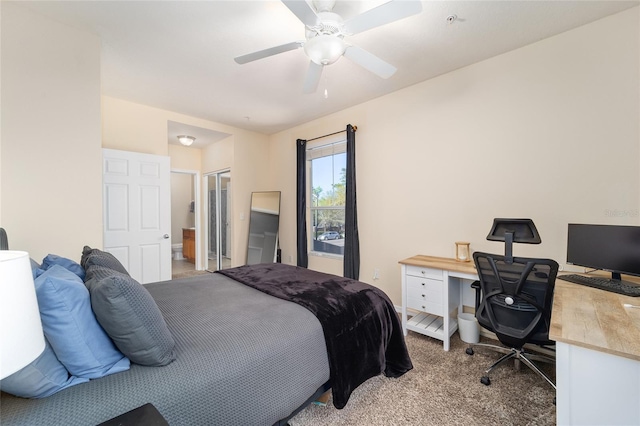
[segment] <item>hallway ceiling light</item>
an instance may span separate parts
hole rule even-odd
[[[195,137],[183,135],[181,135],[177,137],[180,143],[185,146],[189,146],[192,145],[195,140]]]

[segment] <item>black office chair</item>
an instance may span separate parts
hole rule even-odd
[[[499,341],[507,347],[482,343],[475,344],[467,349],[467,354],[473,355],[475,347],[485,347],[506,354],[486,370],[480,382],[486,385],[491,383],[488,373],[508,359],[514,359],[517,367],[521,361],[542,377],[555,389],[555,383],[532,362],[537,361],[555,363],[554,357],[538,353],[527,352],[524,348],[525,344],[535,344],[543,347],[555,344],[548,338],[555,281],[559,266],[554,260],[517,257],[512,256],[512,243],[540,244],[541,240],[533,221],[529,219],[495,219],[487,240],[505,242],[505,256],[479,252],[473,254],[479,278],[472,286],[476,288],[476,318],[481,326],[495,333]]]

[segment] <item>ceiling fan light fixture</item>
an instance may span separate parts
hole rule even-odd
[[[177,137],[177,138],[180,143],[185,146],[189,146],[192,145],[196,138],[192,136],[181,135]]]
[[[304,45],[304,50],[310,60],[319,65],[328,65],[335,62],[344,54],[346,47],[342,38],[334,35],[319,35],[308,40]]]

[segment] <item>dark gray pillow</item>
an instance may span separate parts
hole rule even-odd
[[[87,273],[92,266],[96,266],[105,267],[124,274],[128,276],[129,273],[113,254],[96,249],[85,245],[80,263]],[[85,281],[89,279],[89,277],[85,277]]]
[[[175,342],[158,307],[147,289],[128,275],[112,271],[110,275],[98,280],[94,278],[88,287],[90,292],[92,308],[99,323],[111,338],[118,349],[134,363],[149,366],[165,366],[175,359],[174,347]]]
[[[92,286],[106,278],[115,275],[130,276],[103,266],[91,265],[86,271],[84,282],[86,287],[91,291]]]

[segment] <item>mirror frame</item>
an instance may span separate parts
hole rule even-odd
[[[277,262],[278,249],[279,245],[279,220],[281,200],[281,191],[257,191],[251,193],[248,236],[247,242],[246,265]],[[268,229],[255,228],[261,223],[265,224]],[[265,219],[259,223],[260,218]],[[268,244],[267,248],[264,244]],[[257,258],[259,255],[259,262]]]

